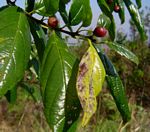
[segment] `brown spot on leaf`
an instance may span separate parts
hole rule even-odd
[[[81,76],[84,76],[85,74],[88,70],[87,65],[84,63],[83,62],[80,66],[79,64],[80,70],[79,72]]]

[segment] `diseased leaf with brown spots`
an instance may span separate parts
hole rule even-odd
[[[77,91],[80,101],[81,104],[83,109],[84,115],[83,114],[82,125],[83,127],[87,124],[89,120],[95,112],[97,107],[97,104],[96,97],[99,93],[101,90],[105,77],[105,70],[101,61],[95,49],[92,45],[90,40],[88,40],[90,45],[88,49],[83,56],[80,62],[79,67],[77,78],[77,82],[76,85]]]

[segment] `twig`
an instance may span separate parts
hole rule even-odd
[[[80,34],[79,32],[72,32],[65,30],[61,28],[56,28],[53,30],[59,31],[63,33],[67,34],[74,38],[77,36],[78,36],[83,39],[87,38],[91,40],[92,42],[96,42],[96,41],[93,37],[93,35],[88,36]],[[42,26],[42,27],[47,28],[49,28],[48,24],[44,23],[43,21],[39,20],[32,16],[28,13],[26,11],[26,15],[31,19],[39,24],[43,25]]]

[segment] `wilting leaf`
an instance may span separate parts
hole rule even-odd
[[[89,39],[89,42],[90,46],[83,56],[79,65],[79,67],[76,86],[77,87],[77,91],[80,101],[84,113],[82,121],[82,126],[85,126],[88,122],[92,115],[95,113],[97,105],[96,97],[99,93],[101,90],[105,77],[105,70],[101,61],[95,49],[92,45],[90,41]]]

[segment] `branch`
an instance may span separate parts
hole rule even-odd
[[[78,37],[85,39],[83,38],[88,38],[89,39],[93,42],[97,42],[96,41],[93,37],[93,35],[88,36],[80,34],[79,31],[75,32],[71,32],[66,30],[64,30],[61,28],[56,28],[53,30],[59,31],[66,34],[70,35],[71,37],[76,38],[76,36],[80,36]],[[26,15],[31,19],[39,24],[41,24],[43,27],[48,28],[49,28],[48,24],[47,24],[42,21],[37,19],[28,13],[26,11]]]

